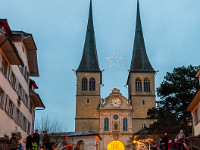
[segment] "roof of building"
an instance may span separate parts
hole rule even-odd
[[[82,57],[80,64],[77,70],[77,71],[90,72],[100,72],[100,68],[99,67],[97,51],[96,47],[95,36],[93,23],[92,10],[92,1],[90,1],[89,16],[87,28],[85,42]]]
[[[197,72],[196,77],[199,78],[200,78],[200,67],[199,70]]]
[[[130,72],[155,72],[155,71],[152,66],[150,62],[149,61],[146,51],[144,39],[143,34],[141,20],[140,15],[139,4],[139,0],[138,0],[137,4],[137,8],[136,25],[135,36],[133,49],[132,62],[131,60]]]
[[[42,101],[39,95],[40,94],[38,94],[34,91],[30,89],[29,92],[29,94],[33,102],[35,107],[41,107],[45,109],[45,106]]]
[[[196,105],[200,105],[200,89],[198,89],[193,98],[188,107],[187,106],[187,111],[192,111],[198,106]]]
[[[52,136],[65,136],[69,137],[82,136],[98,136],[101,140],[101,138],[98,133],[97,133],[93,131],[78,131],[74,132],[67,132],[55,133],[51,133]]]
[[[9,25],[7,21],[7,19],[0,19],[0,47],[8,60],[9,61],[11,65],[24,65],[24,64],[20,55],[17,49],[13,43],[11,39],[12,35],[12,32]]]
[[[32,34],[24,32],[25,31],[12,31],[13,36],[12,39],[15,40],[20,37],[20,39],[22,39],[27,51],[27,55],[28,59],[29,70],[30,76],[38,77],[39,75],[38,65],[37,58],[37,48],[34,40]]]

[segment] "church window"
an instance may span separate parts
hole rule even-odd
[[[87,105],[90,101],[89,98],[88,100],[87,98]]]
[[[123,118],[123,131],[128,131],[128,122],[127,118]]]
[[[116,121],[119,117],[118,115],[114,115],[113,117]]]
[[[110,119],[106,118],[104,120],[104,131],[109,131],[109,120]]]
[[[150,82],[146,77],[144,80],[144,91],[146,92],[150,92]]]
[[[140,79],[138,77],[135,82],[135,88],[136,92],[141,92],[142,90],[142,83]]]
[[[87,91],[88,87],[88,82],[87,78],[84,77],[82,80],[82,91]]]
[[[95,91],[95,79],[94,78],[90,78],[89,85],[91,86],[89,87],[90,91]]]
[[[145,100],[142,101],[143,105],[145,105]]]

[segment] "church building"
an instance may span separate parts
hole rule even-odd
[[[155,100],[155,72],[147,56],[143,34],[139,6],[139,0],[137,3],[136,26],[134,43],[133,47],[132,57],[129,73],[127,78],[128,92],[128,97],[126,97],[121,94],[119,89],[115,88],[111,89],[111,94],[105,97],[100,95],[102,80],[102,71],[99,66],[94,30],[92,10],[92,3],[90,0],[89,16],[84,47],[81,61],[76,73],[77,78],[76,97],[76,107],[75,130],[78,131],[93,131],[99,134],[102,140],[99,144],[101,150],[111,149],[115,146],[122,149],[127,149],[128,141],[133,135],[136,132],[145,127],[148,127],[155,121],[151,119],[147,119],[147,110],[153,107],[156,107]]]

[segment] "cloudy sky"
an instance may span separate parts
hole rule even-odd
[[[1,18],[7,18],[10,26],[12,30],[21,30],[33,34],[38,50],[38,57],[40,77],[35,79],[39,87],[37,91],[40,95],[47,108],[43,111],[36,111],[36,117],[37,119],[44,115],[49,115],[53,118],[57,118],[65,127],[66,131],[73,131],[75,124],[76,85],[76,76],[72,69],[77,69],[81,59],[85,36],[88,18],[89,4],[89,0],[0,0],[1,4],[0,15]],[[190,64],[195,65],[199,65],[200,44],[200,0],[140,0],[140,5],[141,17],[147,53],[150,61],[155,70],[160,70],[156,77],[156,87],[159,86],[166,72],[171,72],[174,67],[187,66]],[[103,73],[103,82],[104,86],[100,89],[102,98],[107,97],[113,88],[119,88],[123,95],[127,97],[128,90],[125,86],[128,75],[128,70],[130,66],[135,28],[136,14],[136,0],[93,0],[93,14],[96,39],[100,68],[105,70]],[[117,57],[124,57],[119,62],[121,67],[115,66],[109,67],[110,63],[105,57],[112,57],[114,53]]]

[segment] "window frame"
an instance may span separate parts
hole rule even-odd
[[[107,118],[104,118],[104,131],[109,131],[109,118],[105,117]]]
[[[82,91],[88,91],[88,79],[85,77],[83,77],[81,81],[81,87]]]
[[[123,131],[128,131],[128,120],[125,116],[125,118],[123,118]]]
[[[91,77],[89,81],[89,91],[95,91],[96,89],[96,82],[95,78]]]
[[[142,82],[140,78],[136,78],[135,83],[135,92],[142,92]]]

